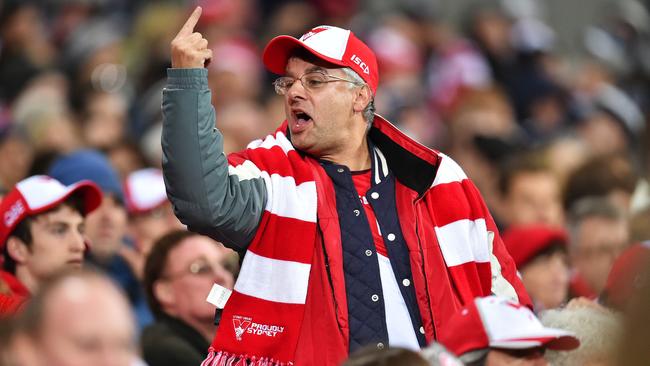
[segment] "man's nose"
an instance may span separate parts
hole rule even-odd
[[[299,98],[304,99],[304,97],[307,91],[301,81],[302,80],[296,80],[287,90],[287,94],[290,100],[290,101]]]
[[[86,247],[86,241],[84,235],[78,232],[75,232],[70,239],[70,246],[72,250],[76,252],[78,251],[82,252],[85,251]]]

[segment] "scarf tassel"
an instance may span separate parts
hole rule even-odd
[[[293,366],[293,362],[289,362],[287,363],[278,361],[271,358],[266,358],[264,357],[258,358],[254,356],[230,354],[227,352],[222,351],[216,352],[214,350],[210,350],[207,358],[202,362],[201,366]]]

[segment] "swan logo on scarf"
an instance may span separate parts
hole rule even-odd
[[[284,332],[284,326],[264,324],[253,322],[251,317],[246,317],[237,315],[233,315],[233,325],[235,333],[235,336],[238,341],[242,341],[243,334],[249,334],[261,336],[272,337],[276,337]]]
[[[251,324],[252,318],[239,316],[235,315],[234,317],[233,315],[233,323],[235,334],[237,340],[240,341],[242,340],[242,336]]]

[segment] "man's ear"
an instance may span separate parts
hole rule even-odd
[[[7,241],[6,246],[7,244],[7,251],[9,255],[17,264],[21,264],[25,263],[28,257],[29,253],[29,249],[25,243],[20,239],[14,236],[10,236]]]
[[[155,297],[160,303],[164,307],[170,306],[175,303],[176,299],[175,293],[168,282],[161,280],[157,280],[153,285],[153,293]]]
[[[353,104],[353,108],[354,112],[362,112],[368,105],[372,99],[372,94],[370,90],[369,86],[366,85],[360,88],[359,88],[356,94],[355,99]]]

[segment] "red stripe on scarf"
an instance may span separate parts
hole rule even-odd
[[[275,238],[278,243],[284,243],[287,245],[265,245],[256,246],[254,252],[259,255],[270,258],[282,260],[293,261],[309,264],[312,262],[313,250],[309,247],[294,245],[290,244],[303,242],[310,231],[315,230],[315,224],[297,219],[282,217],[273,214],[263,215],[263,218],[260,227],[264,226],[264,230],[258,230],[254,242],[263,240],[262,236],[269,236]]]
[[[213,348],[243,357],[249,356],[259,358],[266,357],[283,362],[292,362],[302,319],[294,316],[298,312],[304,311],[304,304],[287,304],[272,302],[234,292],[228,301],[228,305],[224,311],[216,336],[212,344]]]
[[[434,186],[429,193],[435,195],[438,199],[429,201],[431,206],[431,210],[436,213],[436,226],[441,227],[456,221],[465,219],[474,220],[485,217],[485,213],[481,201],[474,199],[468,199],[477,193],[474,185],[467,179],[462,180],[464,181],[447,183]]]

